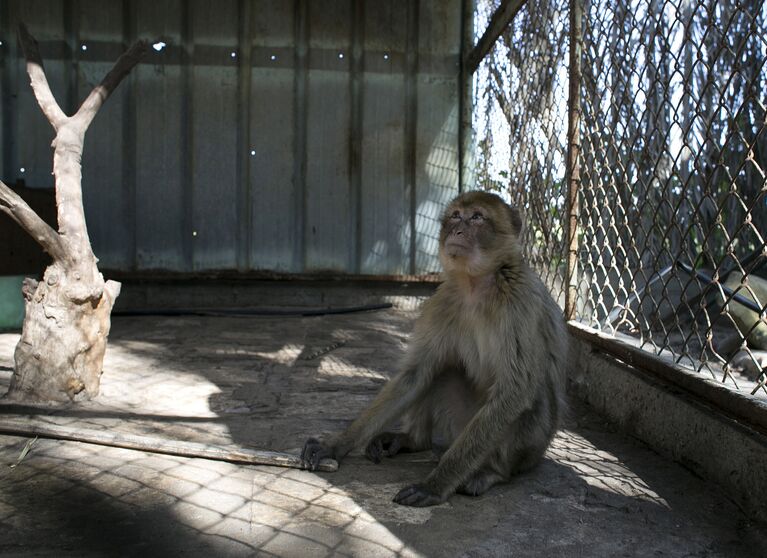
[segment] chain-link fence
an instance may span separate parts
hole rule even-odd
[[[567,0],[552,0],[541,2],[531,2],[531,9],[522,9],[502,33],[475,72],[472,126],[475,132],[476,181],[479,187],[501,193],[522,209],[526,218],[525,243],[530,260],[560,302],[564,303],[563,279],[565,275],[565,177],[567,110],[567,59],[569,43],[567,32]],[[501,2],[480,0],[477,4],[475,19],[475,35],[477,39],[485,30],[492,14]]]
[[[576,0],[582,8],[582,56],[574,74],[580,81],[578,103],[568,104],[571,0],[528,0],[505,28],[474,74],[473,122],[477,187],[506,192],[526,213],[528,250],[532,261],[563,305],[568,284],[573,284],[575,318],[588,326],[619,336],[629,335],[640,348],[671,358],[679,365],[708,375],[764,399],[767,361],[767,66],[767,4],[760,0],[721,2],[714,0]],[[567,267],[567,122],[570,109],[578,115],[577,201],[576,266]],[[474,17],[476,38],[482,36],[494,12],[509,2],[477,0]]]

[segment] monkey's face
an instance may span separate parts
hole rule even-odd
[[[440,258],[446,271],[462,271],[471,275],[479,275],[493,271],[497,261],[497,256],[505,252],[511,246],[517,244],[521,223],[520,215],[496,195],[484,192],[473,191],[459,195],[448,207],[443,217],[440,235]]]

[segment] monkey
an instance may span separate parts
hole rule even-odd
[[[375,462],[403,451],[422,451],[430,448],[440,457],[435,467],[422,482],[402,488],[393,499],[397,504],[420,507],[440,504],[456,492],[477,497],[488,489],[538,465],[557,430],[563,409],[568,343],[562,312],[539,277],[524,261],[520,236],[523,228],[521,213],[490,192],[471,191],[460,194],[449,204],[441,220],[439,258],[443,268],[443,281],[433,295],[423,303],[399,373],[385,385],[369,407],[342,433],[326,441],[308,438],[300,455],[305,467],[313,471],[324,456],[340,460],[353,449],[364,447],[366,456]],[[387,432],[399,420],[400,428]]]

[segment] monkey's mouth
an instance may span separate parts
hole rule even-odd
[[[448,256],[454,257],[458,256],[465,255],[469,252],[469,246],[467,242],[453,238],[449,239],[445,242],[445,251]]]

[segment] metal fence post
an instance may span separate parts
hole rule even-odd
[[[567,213],[568,217],[567,234],[567,285],[565,301],[565,318],[571,321],[576,315],[578,264],[578,232],[580,173],[579,159],[580,151],[580,128],[581,108],[580,104],[581,70],[583,0],[570,0],[569,63],[569,84],[566,180],[567,184]]]

